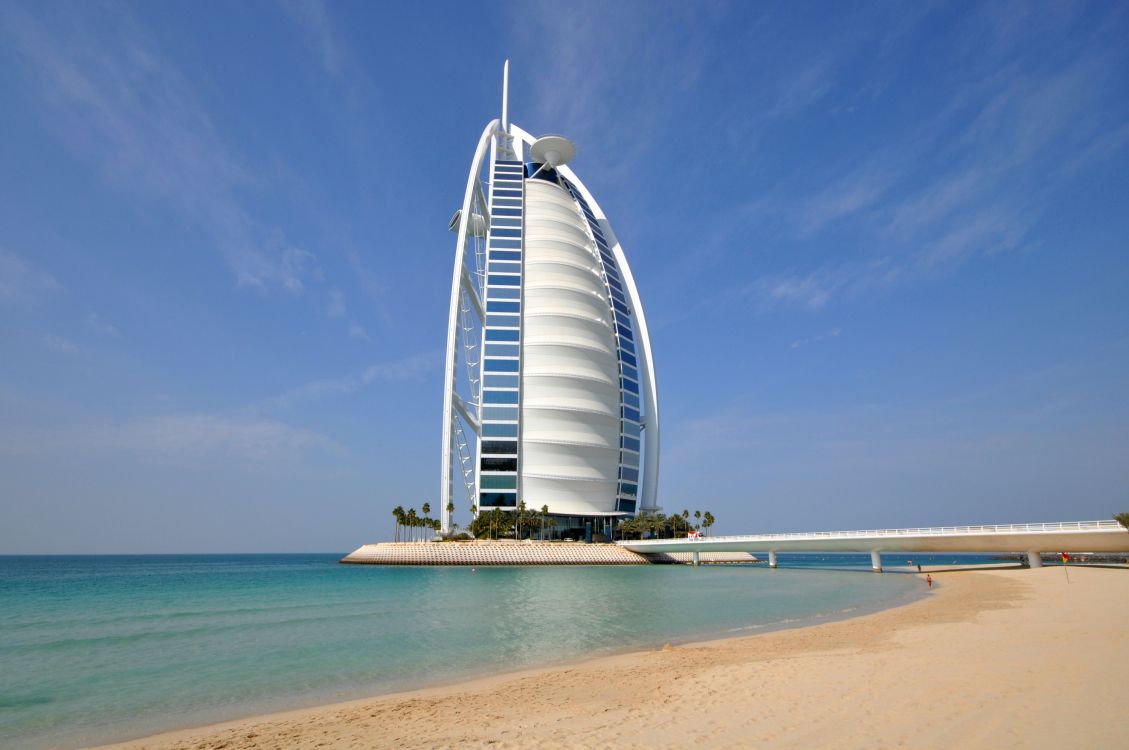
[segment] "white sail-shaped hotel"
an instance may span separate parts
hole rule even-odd
[[[449,225],[456,237],[445,366],[441,486],[442,530],[451,530],[450,504],[482,510],[548,507],[549,523],[561,533],[609,533],[616,519],[655,509],[659,462],[659,419],[653,360],[643,309],[624,251],[601,208],[579,177],[567,165],[576,151],[571,142],[561,136],[534,137],[508,120],[508,62],[501,117],[485,126],[474,153],[462,205]]]

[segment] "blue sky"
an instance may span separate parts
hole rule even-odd
[[[443,352],[453,240],[445,225],[460,199],[476,137],[499,109],[501,61],[511,58],[511,118],[531,133],[561,132],[579,144],[574,166],[609,215],[631,261],[652,331],[663,414],[662,505],[712,510],[721,533],[1104,518],[1129,508],[1129,9],[1118,3],[573,3],[390,3],[160,3],[9,3],[0,10],[0,553],[345,550],[391,533],[390,507],[436,502]]]

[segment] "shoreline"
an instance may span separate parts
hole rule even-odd
[[[921,600],[841,620],[529,669],[422,689],[245,718],[102,746],[99,750],[186,750],[190,748],[343,747],[402,747],[707,746],[970,747],[1092,741],[1117,746],[1129,738],[1116,719],[1129,708],[1129,697],[1115,688],[1123,679],[1119,666],[1129,662],[1129,571],[1075,568],[1069,585],[1056,567],[1034,570],[1004,569],[933,573],[939,587]]]
[[[461,673],[413,679],[389,688],[358,687],[310,697],[300,702],[273,706],[266,702],[246,713],[230,717],[191,717],[179,726],[145,729],[116,738],[104,739],[95,745],[63,745],[81,750],[110,750],[120,748],[151,747],[142,743],[250,722],[280,718],[383,700],[458,689],[486,681],[491,682],[565,670],[621,657],[661,651],[664,645],[679,648],[757,637],[778,632],[798,630],[863,618],[912,605],[932,595],[924,586],[924,573],[920,576],[911,570],[894,567],[882,574],[902,578],[921,578],[922,586],[877,602],[868,602],[792,618],[725,629],[721,627],[654,640],[651,644],[626,644],[587,655],[562,656],[549,661],[521,666],[507,666],[501,670],[484,668]],[[807,571],[869,577],[876,575],[870,569],[832,566],[809,568],[783,568],[779,575],[802,575]],[[179,744],[175,747],[197,747]]]

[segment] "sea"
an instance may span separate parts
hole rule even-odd
[[[799,626],[887,608],[925,594],[923,583],[902,560],[886,555],[887,574],[870,574],[868,555],[780,555],[777,571],[761,565],[582,567],[389,567],[338,564],[342,554],[301,554],[70,556],[0,556],[0,748],[78,748],[250,715],[459,681],[476,676],[614,653]],[[917,555],[913,563],[975,565],[992,561],[985,555]]]

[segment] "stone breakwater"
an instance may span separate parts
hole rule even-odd
[[[658,563],[683,564],[691,562],[691,553],[661,553],[642,555],[613,544],[593,543],[498,541],[473,541],[469,542],[423,542],[379,543],[363,545],[339,561],[348,564],[478,566],[503,565],[628,565]],[[746,553],[701,553],[701,563],[756,562],[756,558]]]

